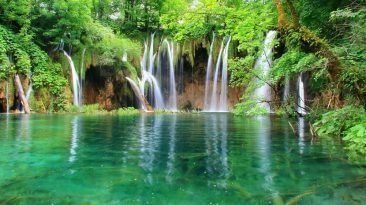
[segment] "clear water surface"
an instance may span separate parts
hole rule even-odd
[[[340,146],[335,143],[323,143],[312,140],[302,119],[294,123],[295,135],[286,118],[263,117],[251,118],[235,117],[229,114],[146,114],[127,116],[48,115],[0,115],[0,204],[170,204],[174,205],[207,204],[366,204],[366,166],[354,165],[347,161]]]

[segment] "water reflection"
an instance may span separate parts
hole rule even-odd
[[[139,158],[140,160],[139,164],[142,169],[146,172],[146,178],[144,179],[145,183],[149,184],[153,184],[153,176],[154,164],[156,156],[155,156],[158,150],[160,142],[162,127],[161,128],[162,120],[162,116],[155,115],[154,118],[149,118],[145,115],[141,115],[139,122],[139,132],[140,154]]]
[[[264,180],[262,185],[263,189],[271,193],[273,195],[271,196],[276,196],[280,193],[275,189],[274,184],[274,179],[275,175],[271,169],[272,162],[271,143],[271,121],[270,116],[260,116],[256,118],[257,127],[256,133],[258,134],[257,139],[257,146],[259,161],[259,170],[262,175],[263,173],[263,176]]]
[[[124,204],[290,204],[295,201],[304,204],[323,204],[329,202],[351,203],[350,198],[357,199],[359,203],[366,200],[364,180],[365,167],[355,166],[337,158],[329,157],[328,148],[320,144],[311,145],[303,139],[309,136],[308,129],[301,133],[302,125],[307,128],[306,123],[299,121],[299,137],[294,135],[286,119],[264,117],[256,118],[242,118],[224,114],[205,114],[195,115],[149,114],[132,116],[82,116],[58,115],[54,116],[36,115],[25,117],[11,115],[7,126],[5,117],[1,116],[0,131],[0,201],[9,201],[13,204],[30,204],[65,203],[65,196],[68,203]],[[301,146],[304,154],[299,154]],[[14,193],[24,197],[14,197]],[[339,156],[343,156],[340,148]]]
[[[75,161],[76,160],[78,144],[78,135],[80,123],[80,117],[78,116],[74,116],[71,122],[72,132],[71,131],[71,136],[70,153],[68,161],[71,163]]]
[[[299,139],[298,143],[299,147],[299,153],[302,154],[304,153],[305,143],[305,119],[303,117],[299,117],[298,120],[298,131]]]
[[[226,180],[229,176],[228,157],[227,155],[228,151],[227,139],[228,135],[228,114],[206,114],[205,119],[205,136],[206,156],[207,154],[206,163],[206,170],[209,176],[214,178],[217,177],[223,180],[220,186],[226,186]]]
[[[16,144],[17,148],[22,151],[27,153],[31,151],[31,146],[32,142],[31,137],[31,132],[32,132],[30,124],[30,116],[28,115],[18,115],[20,116],[15,116],[17,117],[19,121],[16,124],[14,132],[17,134],[15,135],[17,143]]]
[[[171,121],[171,123],[169,127],[169,149],[168,154],[167,169],[166,180],[170,183],[172,183],[172,175],[174,171],[175,152],[176,142],[176,115],[173,115]]]

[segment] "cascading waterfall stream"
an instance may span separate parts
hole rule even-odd
[[[223,50],[224,45],[224,41],[222,41],[220,50],[216,65],[216,67],[213,82],[213,86],[211,94],[210,104],[209,109],[208,111],[214,112],[212,111],[217,111],[216,107],[217,105],[217,84],[219,71],[221,63],[221,58]]]
[[[305,115],[306,113],[305,106],[305,91],[303,79],[303,74],[301,73],[298,78],[298,97],[297,112],[302,115]]]
[[[276,36],[277,32],[278,31],[269,31],[266,36],[264,43],[264,46],[263,51],[261,55],[257,60],[255,64],[255,69],[260,69],[262,76],[263,79],[257,79],[263,82],[260,83],[264,85],[262,85],[254,91],[254,95],[253,97],[258,100],[258,105],[263,108],[268,112],[272,111],[271,110],[270,101],[271,103],[271,87],[264,81],[267,79],[268,75],[272,62],[272,43]]]
[[[138,92],[133,89],[136,95],[141,96],[144,100],[149,95],[149,100],[152,105],[156,108],[161,109],[165,109],[173,111],[177,111],[177,101],[176,86],[175,77],[174,54],[174,48],[173,43],[171,43],[166,39],[164,39],[159,47],[158,51],[154,54],[154,34],[152,34],[150,42],[145,41],[144,46],[144,50],[142,58],[140,63],[141,67],[141,78],[137,78],[135,82],[129,78],[128,81],[134,89],[134,87],[138,87]],[[169,64],[168,65],[168,73],[166,74],[162,70],[162,64],[161,60],[163,49],[166,51]],[[162,93],[163,89],[168,91],[166,97]],[[168,85],[163,84],[164,80],[169,80]],[[146,90],[145,85],[147,82],[149,86],[149,90]],[[155,61],[157,57],[157,67],[155,70]]]
[[[227,80],[228,74],[227,70],[228,60],[228,51],[231,39],[231,37],[225,37],[221,44],[220,50],[216,64],[215,71],[212,79],[212,72],[211,70],[213,65],[212,54],[213,41],[210,48],[210,52],[207,69],[205,87],[204,111],[209,112],[228,112],[227,99]],[[221,78],[220,95],[218,95],[219,91],[218,87],[219,81],[219,73],[221,73]],[[212,80],[212,89],[210,89],[210,84]],[[210,95],[210,100],[208,99]]]
[[[81,105],[80,98],[80,84],[79,77],[76,71],[74,63],[70,55],[65,51],[63,51],[63,52],[67,59],[69,63],[71,71],[72,77],[73,95],[73,103],[75,106],[79,106]]]
[[[140,104],[140,108],[144,110],[145,111],[147,111],[147,106],[145,104],[144,97],[140,90],[139,86],[130,78],[128,77],[126,77],[127,80],[130,84],[132,88],[132,89],[137,97]]]
[[[174,65],[174,61],[173,63],[174,57],[174,49],[173,42],[171,46],[167,39],[166,38],[163,42],[163,43],[166,47],[168,53],[169,61],[169,90],[168,109],[175,111],[177,110],[177,105],[176,86],[175,78]]]
[[[231,36],[230,36],[227,41],[226,46],[223,53],[222,66],[222,70],[221,89],[219,105],[219,111],[228,111],[227,102],[227,94],[228,80],[227,82],[228,74],[227,70],[228,64],[228,53],[229,45],[231,40]]]
[[[213,33],[213,38],[210,47],[209,56],[207,66],[206,78],[205,83],[205,88],[204,103],[204,107],[205,109],[208,108],[208,94],[210,91],[210,80],[212,77],[212,76],[213,56],[213,47],[215,39],[215,35]]]

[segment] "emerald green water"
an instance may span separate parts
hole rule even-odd
[[[295,135],[289,125],[287,119],[266,117],[248,118],[235,117],[229,114],[166,115],[142,114],[144,115],[126,116],[41,115],[0,115],[0,204],[173,204],[292,204],[364,204],[366,200],[366,168],[352,164],[346,160],[341,147],[335,143],[328,142],[312,141],[304,122],[299,120],[299,128],[295,127],[299,135]]]

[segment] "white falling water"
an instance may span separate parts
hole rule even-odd
[[[305,92],[304,83],[302,77],[302,73],[301,73],[298,78],[298,100],[297,111],[299,114],[304,115],[306,114],[305,106]]]
[[[149,84],[149,86],[153,91],[155,106],[155,108],[164,108],[164,103],[163,98],[161,93],[161,89],[155,77],[150,73],[148,71],[142,70],[142,75],[141,79],[137,79],[140,92],[145,96],[145,83],[148,82]]]
[[[209,110],[206,111],[214,112],[212,111],[217,111],[217,92],[218,76],[221,63],[221,58],[223,50],[224,45],[224,41],[222,41],[220,50],[218,58],[216,63],[216,67],[214,76],[213,81],[213,87],[211,92],[211,96]]]
[[[208,108],[208,94],[210,91],[210,80],[212,77],[212,73],[213,59],[212,54],[213,56],[213,46],[215,39],[215,35],[213,35],[213,38],[210,47],[209,56],[207,66],[206,78],[205,83],[205,87],[204,104],[204,108]]]
[[[177,111],[177,100],[176,87],[175,76],[174,53],[174,45],[172,41],[171,43],[166,39],[164,39],[159,47],[158,51],[154,54],[154,34],[152,34],[150,42],[145,41],[144,46],[144,50],[142,58],[140,63],[141,67],[141,78],[136,79],[136,81],[128,80],[133,87],[132,83],[136,84],[143,98],[149,97],[149,102],[155,107],[153,108],[165,109],[173,111]],[[167,54],[168,67],[166,68],[167,72],[163,72],[162,61],[162,54],[164,50]],[[145,86],[146,82],[149,85],[147,91]],[[157,58],[157,64],[154,63]],[[164,89],[164,95],[162,94]],[[136,95],[139,94],[135,92]]]
[[[140,109],[144,109],[142,110],[147,111],[147,106],[146,106],[144,101],[143,94],[141,92],[139,87],[131,78],[127,77],[126,78],[127,80],[130,84],[139,101],[139,103]]]
[[[33,90],[33,87],[31,78],[32,74],[30,72],[29,77],[29,84],[28,89],[26,93],[26,98],[28,101]]]
[[[226,46],[223,52],[222,67],[221,91],[220,96],[219,107],[219,111],[228,111],[227,100],[227,90],[228,84],[227,80],[228,74],[227,70],[228,64],[228,50],[231,39],[231,36],[230,36],[227,41]]]
[[[141,67],[141,78],[138,78],[136,82],[129,78],[127,78],[139,100],[139,101],[143,101],[146,96],[147,92],[145,92],[145,84],[148,83],[150,91],[151,102],[154,106],[154,108],[165,109],[165,105],[161,90],[160,82],[156,78],[154,75],[154,66],[155,62],[156,54],[154,54],[154,33],[151,36],[150,47],[146,41],[144,44],[144,52],[140,63]],[[146,105],[142,107],[145,107],[142,109],[146,109]],[[139,89],[134,89],[135,86]]]
[[[65,50],[63,52],[67,59],[69,63],[71,71],[72,77],[73,95],[73,103],[75,106],[79,106],[81,105],[80,100],[80,84],[79,77],[76,71],[74,63],[72,59]]]
[[[149,60],[148,64],[149,62],[149,67],[148,72],[152,74],[154,73],[154,66],[155,58],[156,54],[154,54],[154,34],[152,34],[151,37],[149,52]]]
[[[269,102],[271,102],[271,88],[265,81],[268,75],[272,62],[272,43],[276,36],[277,32],[278,31],[269,31],[266,36],[264,43],[264,46],[263,51],[261,55],[257,60],[255,64],[255,69],[260,69],[263,79],[259,79],[263,85],[258,88],[254,91],[254,98],[258,99],[258,105],[270,112],[271,110]]]
[[[227,70],[228,60],[228,53],[229,45],[231,40],[231,36],[227,38],[224,38],[221,44],[220,51],[217,60],[214,74],[212,79],[211,75],[211,71],[212,63],[208,62],[206,77],[205,98],[204,111],[209,112],[228,112],[227,99],[227,80],[228,74]],[[220,90],[218,88],[219,82],[219,73],[221,73],[221,82]],[[210,50],[209,61],[212,61],[212,54]],[[210,89],[210,86],[212,80],[212,89]],[[207,99],[210,94],[210,100]],[[219,91],[220,91],[220,95],[218,95]]]
[[[176,111],[177,109],[176,84],[175,79],[174,64],[173,59],[174,61],[174,50],[173,43],[170,44],[166,38],[163,42],[163,43],[166,47],[168,53],[169,61],[169,93],[168,106],[167,108],[173,111]]]

